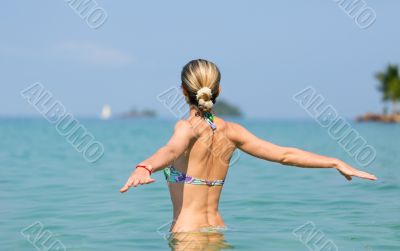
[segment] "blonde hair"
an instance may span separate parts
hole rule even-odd
[[[219,94],[219,87],[221,76],[220,72],[217,66],[213,63],[209,61],[202,59],[197,59],[191,61],[184,66],[181,74],[182,86],[187,94],[186,98],[189,104],[197,106],[201,111],[205,112],[209,112],[212,108],[216,101],[216,99]]]

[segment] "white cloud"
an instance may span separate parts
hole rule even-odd
[[[98,66],[123,66],[133,63],[133,58],[128,54],[114,48],[103,46],[94,42],[80,41],[66,41],[55,45],[46,47],[29,47],[14,45],[10,45],[0,44],[0,56],[14,57],[31,58],[36,60],[39,59],[50,60],[52,61],[61,59],[84,64]]]
[[[54,47],[57,56],[71,60],[78,61],[85,64],[94,65],[115,65],[119,66],[124,65],[131,64],[133,61],[132,57],[116,49],[108,47],[103,46],[92,42],[74,41],[67,41],[59,44]]]

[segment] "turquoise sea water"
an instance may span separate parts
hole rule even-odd
[[[170,250],[169,244],[165,237],[172,214],[172,210],[167,188],[161,173],[155,173],[156,183],[134,189],[124,195],[117,192],[126,180],[135,164],[146,157],[167,141],[173,127],[173,121],[159,119],[149,120],[114,120],[108,121],[80,120],[105,148],[104,156],[97,163],[89,163],[56,131],[54,126],[43,119],[0,119],[0,250],[36,250],[29,240],[46,231],[49,237],[46,243],[45,235],[35,241],[36,249],[43,250],[56,240],[70,250]],[[366,124],[354,124],[354,128],[377,150],[377,157],[373,164],[361,169],[374,173],[380,179],[376,182],[355,179],[350,183],[334,170],[316,170],[287,167],[255,159],[242,153],[239,159],[230,169],[222,195],[220,209],[228,228],[216,237],[224,240],[224,246],[240,250],[400,250],[400,125]],[[250,120],[241,122],[257,135],[277,144],[296,147],[326,155],[337,157],[356,165],[355,161],[328,134],[326,130],[312,121],[263,121]],[[307,242],[298,239],[293,231],[299,228],[304,230],[307,226],[312,226],[316,235]],[[318,248],[318,237],[328,245]],[[208,247],[200,250],[219,250]],[[205,236],[211,243],[213,238]],[[55,245],[49,250],[57,250]],[[178,250],[188,250],[182,247]]]

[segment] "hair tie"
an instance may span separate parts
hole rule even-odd
[[[212,90],[208,87],[203,87],[197,91],[196,96],[197,102],[198,100],[198,105],[205,108],[209,110],[210,109],[212,108],[214,104],[213,103],[211,99],[212,97]],[[209,97],[209,100],[205,101],[202,97],[205,95]]]
[[[211,100],[212,94],[212,90],[208,87],[203,87],[197,91],[196,95],[196,99],[199,100],[200,100],[203,95],[205,94],[209,96]]]

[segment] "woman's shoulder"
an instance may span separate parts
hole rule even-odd
[[[228,130],[232,131],[236,131],[241,129],[244,128],[243,126],[237,123],[229,121],[224,120],[221,118],[218,119],[220,120],[222,125]]]
[[[174,130],[187,131],[189,131],[192,127],[191,123],[187,120],[182,119],[180,120],[179,120],[175,123]]]
[[[207,123],[201,123],[206,121],[204,121],[198,117],[193,117],[195,118],[187,119],[182,119],[177,121],[175,125],[174,131],[177,132],[179,130],[180,134],[184,134],[191,137],[199,137],[204,130],[208,125]]]
[[[227,130],[235,132],[235,131],[239,131],[245,129],[243,126],[238,123],[225,120],[223,118],[217,117],[216,116],[215,121],[218,128],[218,125],[220,129]]]
[[[235,122],[225,121],[224,120],[225,128],[225,133],[229,139],[230,139],[234,142],[240,141],[245,137],[250,135],[249,131],[243,126],[240,124]]]

